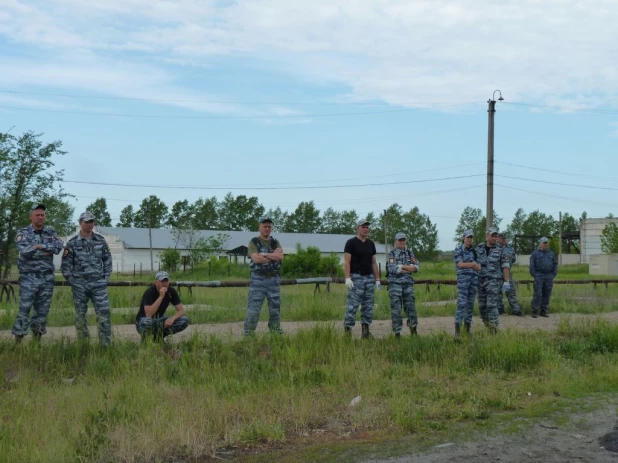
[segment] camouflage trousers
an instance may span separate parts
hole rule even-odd
[[[539,311],[545,315],[548,311],[550,298],[553,288],[553,284],[554,278],[552,274],[546,274],[544,275],[537,275],[534,279],[534,286],[532,304],[532,313],[537,314]]]
[[[92,301],[96,315],[99,340],[100,344],[108,346],[111,342],[111,331],[110,308],[106,279],[97,279],[89,280],[75,277],[71,279],[71,284],[75,308],[75,321],[77,337],[81,339],[85,339],[89,338],[89,332],[87,320],[88,299]]]
[[[512,314],[521,313],[521,309],[517,299],[517,290],[516,285],[511,274],[509,278],[510,289],[506,293],[506,295]],[[503,299],[501,295],[498,304],[498,308],[499,314],[505,314],[505,309]]]
[[[347,304],[344,319],[344,326],[354,327],[355,323],[356,315],[359,305],[361,306],[361,324],[371,324],[374,305],[374,291],[375,279],[373,275],[368,275],[352,274],[351,276],[354,286],[351,290],[348,290],[347,299]]]
[[[244,324],[244,335],[250,335],[256,330],[263,301],[267,298],[269,313],[268,329],[272,331],[280,332],[280,307],[281,303],[280,292],[280,279],[279,275],[269,276],[263,275],[257,272],[252,272],[250,282],[247,312]]]
[[[154,319],[146,317],[142,317],[140,320],[136,322],[136,329],[143,339],[145,339],[147,335],[150,335],[156,340],[162,339],[168,336],[185,330],[189,324],[189,319],[185,316],[180,317],[174,321],[172,325],[168,327],[165,327],[165,322],[169,317],[166,316]]]
[[[389,282],[388,289],[390,300],[392,327],[393,333],[401,333],[403,324],[402,315],[402,307],[407,316],[407,326],[411,328],[417,327],[418,321],[415,304],[414,287],[413,283],[411,284],[401,284],[393,282]]]
[[[25,273],[20,275],[19,281],[20,291],[20,298],[19,311],[11,333],[16,336],[27,336],[29,328],[35,334],[46,334],[46,323],[51,304],[54,286],[54,273],[50,273],[32,274]],[[33,311],[31,318],[30,313],[31,307]]]
[[[479,287],[479,277],[476,275],[463,274],[458,276],[457,281],[457,307],[455,317],[455,324],[459,326],[462,322],[466,324],[471,324],[473,316],[474,303]]]
[[[495,278],[479,278],[479,282],[478,299],[480,316],[484,324],[489,327],[498,328],[499,324],[498,301],[502,296],[502,290],[503,280]]]

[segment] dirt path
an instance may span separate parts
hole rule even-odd
[[[547,318],[517,317],[508,315],[500,317],[500,329],[532,330],[539,329],[548,331],[555,330],[561,319],[568,318],[574,321],[585,319],[593,320],[598,317],[618,324],[618,312],[589,315],[573,314],[566,315],[562,314],[551,315]],[[217,335],[234,339],[241,339],[243,322],[207,324],[190,325],[188,329],[174,336],[175,341],[189,338],[195,333],[202,335]],[[419,319],[419,326],[418,331],[420,335],[444,331],[452,333],[454,329],[453,324],[453,317],[424,317]],[[282,329],[289,334],[319,325],[330,326],[340,329],[342,325],[342,321],[318,322],[306,321],[308,322],[282,322]],[[131,340],[137,341],[139,338],[134,325],[114,325],[113,334],[116,339]],[[75,327],[48,327],[48,332],[44,339],[50,340],[62,337],[76,338]],[[378,320],[373,322],[371,330],[375,337],[385,337],[391,333],[391,325],[389,320]],[[472,331],[484,329],[479,318],[475,317],[473,321]],[[0,339],[12,338],[10,330],[1,330]],[[258,332],[267,332],[266,322],[260,322],[258,326]],[[356,324],[353,332],[355,336],[360,336],[360,324]],[[90,327],[91,336],[96,337],[96,327]]]

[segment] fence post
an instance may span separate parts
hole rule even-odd
[[[142,275],[142,262],[140,262],[140,278]]]
[[[381,278],[382,273],[381,268],[381,262],[378,262],[379,272],[379,277]]]
[[[133,276],[135,279],[136,273],[136,265],[134,262],[134,267]]]
[[[211,262],[209,259],[208,264],[208,275],[210,278],[211,274]]]

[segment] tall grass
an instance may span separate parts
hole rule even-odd
[[[344,338],[336,328],[320,327],[289,336],[267,335],[238,341],[212,336],[204,338],[194,337],[175,346],[140,345],[118,341],[110,349],[64,340],[41,345],[0,342],[0,462],[54,462],[75,461],[118,462],[199,461],[223,447],[267,447],[322,432],[336,438],[350,432],[387,430],[391,437],[407,433],[429,433],[446,429],[463,420],[482,420],[501,410],[526,414],[541,406],[597,392],[618,390],[618,327],[599,321],[573,325],[565,322],[555,334],[504,332],[494,337],[479,333],[459,344],[445,334],[368,341]],[[357,407],[350,407],[350,400],[360,394],[363,400]]]

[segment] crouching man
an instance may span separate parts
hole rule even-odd
[[[167,272],[161,271],[156,274],[154,285],[152,285],[144,292],[139,311],[136,318],[136,328],[143,341],[150,336],[156,341],[160,341],[167,336],[180,332],[186,329],[189,324],[189,320],[184,314],[184,309],[177,291],[172,287],[169,286],[169,276]],[[176,308],[176,313],[172,316],[164,316],[170,303]]]

